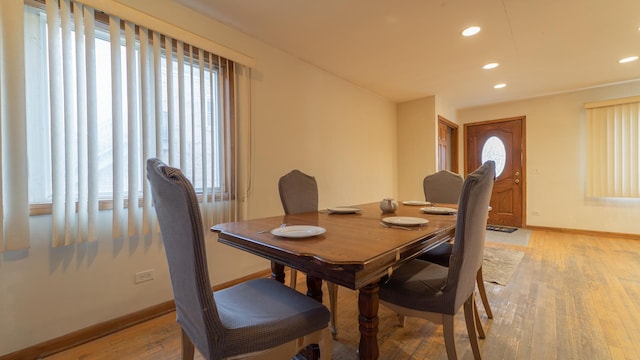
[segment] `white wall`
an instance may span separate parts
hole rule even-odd
[[[506,118],[526,115],[527,225],[549,227],[633,234],[640,234],[640,200],[590,200],[585,197],[585,135],[586,137],[584,103],[602,100],[633,96],[640,94],[640,81],[514,102],[460,110],[457,115],[458,122],[465,123]],[[539,215],[531,214],[538,211]]]
[[[376,201],[386,196],[397,196],[397,152],[395,104],[247,36],[181,7],[170,0],[127,0],[122,2],[187,29],[256,58],[257,66],[252,72],[252,177],[249,204],[249,217],[257,217],[282,214],[277,189],[278,177],[295,167],[316,177],[319,183],[320,207]],[[0,254],[0,355],[5,354],[111,319],[170,300],[172,296],[163,249],[158,239],[120,240],[112,241],[109,234],[103,234],[98,242],[53,249],[49,245],[51,219],[48,215],[31,218],[31,248],[26,251]],[[209,262],[213,282],[217,284],[267,268],[267,261],[220,244],[210,235],[207,241]],[[134,272],[155,268],[155,280],[137,285],[133,283]],[[108,224],[111,212],[101,212],[102,222]]]

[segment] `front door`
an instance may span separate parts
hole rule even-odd
[[[525,117],[506,119],[477,123],[465,124],[465,146],[466,164],[465,168],[466,174],[471,173],[487,160],[494,160],[496,164],[496,178],[490,203],[492,210],[489,214],[488,224],[518,227],[523,226],[525,177],[524,167],[525,157],[524,131]]]

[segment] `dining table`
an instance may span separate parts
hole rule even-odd
[[[425,213],[428,204],[417,201],[399,202],[394,213],[383,213],[379,202],[335,207],[312,212],[290,215],[281,215],[217,224],[210,229],[217,234],[219,242],[271,260],[271,278],[284,283],[284,266],[299,270],[307,275],[307,295],[322,302],[322,281],[327,281],[358,291],[358,318],[360,337],[358,352],[360,359],[376,359],[380,356],[377,340],[378,326],[379,286],[387,277],[392,276],[394,270],[432,248],[453,238],[456,221],[455,211],[442,214]],[[293,231],[290,238],[285,230],[294,227],[311,230],[308,236]]]

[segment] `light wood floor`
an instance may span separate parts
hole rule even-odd
[[[483,359],[640,359],[640,241],[615,238],[606,238],[546,231],[533,231],[528,248],[490,243],[486,246],[502,246],[524,250],[526,254],[507,286],[486,284],[494,315],[494,320],[486,320],[481,303],[479,307],[487,334],[486,339],[479,341]],[[180,333],[175,321],[175,313],[167,315],[47,358],[52,359],[180,359]],[[407,327],[399,328],[394,313],[380,306],[379,340],[381,359],[446,359],[441,327],[418,319],[407,319]],[[338,339],[334,344],[334,359],[357,359],[356,350],[359,336],[357,324],[357,292],[340,287],[338,311],[339,330]],[[456,319],[456,341],[459,359],[472,359],[461,310]],[[305,285],[300,274],[299,290]]]

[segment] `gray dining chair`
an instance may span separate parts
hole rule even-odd
[[[487,217],[486,214],[489,203],[494,180],[495,165],[493,161],[487,161],[465,179],[459,201],[455,237],[448,267],[417,259],[411,260],[392,273],[387,280],[380,285],[379,298],[381,304],[398,313],[403,326],[405,316],[420,317],[443,325],[444,338],[447,355],[450,360],[457,358],[454,337],[454,316],[463,306],[468,336],[475,359],[481,359],[476,330],[473,310],[476,275],[482,264]]]
[[[278,182],[278,188],[281,201],[285,214],[295,214],[309,212],[314,212],[318,210],[318,188],[316,178],[306,174],[296,169],[294,169],[280,178]],[[331,331],[333,339],[337,339],[337,323],[336,319],[337,307],[337,294],[338,288],[336,284],[327,281],[327,286],[329,294],[330,316]],[[291,273],[290,286],[295,289],[296,285],[297,273],[295,269],[291,268]]]
[[[425,200],[434,203],[444,203],[457,204],[460,196],[464,179],[461,175],[447,170],[440,171],[426,176],[423,181],[423,187],[425,196]],[[444,243],[420,256],[420,259],[438,264],[445,267],[449,266],[449,261],[452,250],[452,243]],[[478,289],[482,303],[488,318],[492,320],[493,316],[487,295],[482,273],[482,268],[480,268],[477,274],[477,283]],[[484,337],[481,326],[479,327],[480,337]]]
[[[182,359],[193,359],[195,347],[205,359],[250,358],[271,358],[290,359],[309,345],[318,344],[321,359],[331,359],[332,343],[328,330],[329,312],[322,304],[274,280],[263,278],[250,280],[219,291],[212,292],[207,263],[203,225],[196,194],[190,182],[180,170],[168,166],[158,159],[148,159],[147,164],[147,177],[151,185],[152,194],[167,258],[177,314],[177,321],[182,328]]]
[[[464,179],[461,175],[447,170],[442,170],[426,176],[423,181],[423,188],[426,201],[434,203],[440,203],[457,204],[458,202]]]

